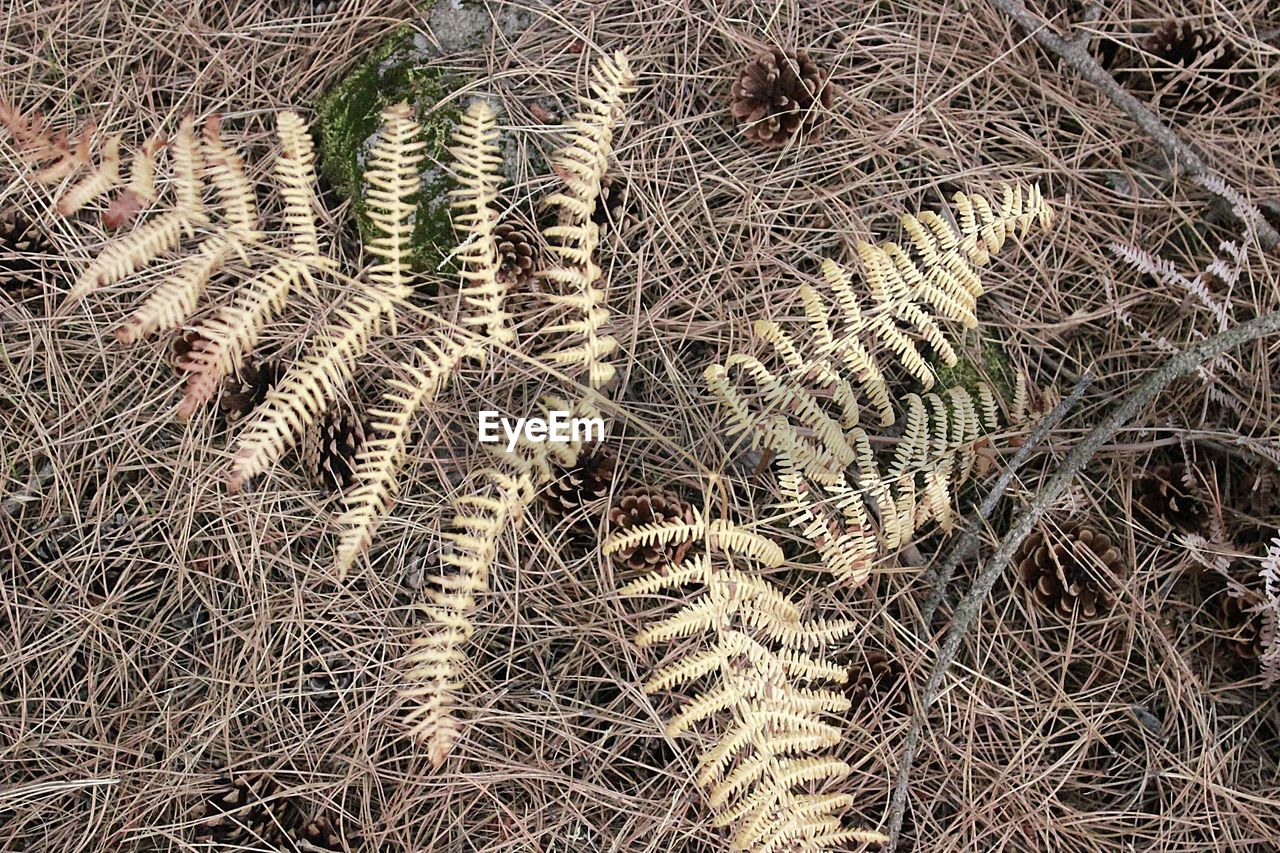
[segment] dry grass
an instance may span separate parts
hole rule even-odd
[[[440,773],[402,737],[396,667],[413,635],[413,561],[431,558],[442,509],[473,460],[476,409],[520,411],[544,383],[540,371],[510,354],[462,378],[428,415],[406,470],[412,479],[369,564],[342,588],[332,582],[333,504],[284,464],[246,495],[226,495],[229,431],[214,415],[175,424],[176,380],[164,362],[165,340],[122,350],[108,332],[156,279],[130,280],[57,321],[50,317],[72,270],[105,238],[92,220],[58,221],[44,192],[17,180],[0,195],[38,215],[63,256],[46,258],[43,293],[3,304],[0,440],[7,498],[48,466],[53,477],[0,526],[0,847],[44,851],[195,849],[193,807],[221,775],[265,771],[305,812],[324,812],[371,850],[721,850],[721,835],[706,827],[686,743],[665,741],[659,722],[676,697],[645,698],[639,688],[650,665],[625,639],[652,615],[619,604],[615,570],[582,538],[537,518],[509,535],[479,621],[467,735]],[[853,240],[894,236],[896,217],[961,188],[989,191],[1005,180],[1040,181],[1063,208],[1057,231],[994,264],[981,310],[984,337],[1037,382],[1064,384],[1089,365],[1103,377],[1009,499],[1021,503],[1087,426],[1161,355],[1115,319],[1119,303],[1152,338],[1181,343],[1212,331],[1211,318],[1183,293],[1154,286],[1113,258],[1112,240],[1150,247],[1193,273],[1230,234],[1200,192],[1168,176],[1157,148],[981,2],[631,3],[607,1],[538,5],[531,30],[441,63],[480,72],[528,147],[545,156],[557,140],[529,109],[571,110],[591,47],[627,50],[642,82],[616,154],[636,221],[608,237],[604,262],[624,350],[619,483],[660,482],[746,517],[771,518],[768,485],[707,478],[741,459],[700,385],[701,368],[746,344],[751,319],[795,312],[794,282],[811,276],[824,253],[850,260]],[[922,850],[1269,850],[1280,822],[1280,706],[1249,665],[1233,663],[1215,614],[1222,587],[1174,533],[1134,511],[1131,482],[1157,460],[1190,455],[1209,484],[1205,504],[1222,517],[1229,549],[1248,550],[1250,531],[1280,524],[1254,487],[1277,443],[1280,344],[1271,340],[1237,356],[1238,374],[1216,380],[1237,408],[1210,401],[1200,378],[1183,381],[1094,461],[1057,516],[1096,519],[1120,542],[1128,564],[1114,613],[1066,624],[1033,608],[1012,576],[992,597],[927,725],[912,783],[905,847]],[[6,96],[137,138],[182,111],[219,112],[265,145],[272,110],[310,105],[321,90],[402,21],[425,23],[406,2],[348,2],[321,18],[300,1],[130,4],[18,0],[1,19]],[[1264,0],[1214,3],[1212,23],[1243,52],[1240,97],[1219,109],[1165,115],[1257,200],[1279,199],[1276,16]],[[733,132],[725,101],[737,68],[764,44],[808,49],[842,89],[823,140],[781,153],[753,149]],[[858,614],[866,631],[843,652],[860,661],[859,646],[889,651],[916,679],[943,624],[921,626],[918,568],[889,555],[885,574],[860,591],[828,589],[799,542],[783,580],[827,615]],[[911,704],[887,694],[850,713],[846,749],[863,824],[880,826]],[[1255,252],[1230,300],[1237,319],[1279,307],[1276,261]],[[1168,18],[1170,5],[1121,0],[1097,26],[1123,35]],[[290,353],[318,321],[304,304],[268,337]],[[321,658],[344,687],[330,708],[308,678]],[[392,357],[375,354],[353,396],[371,402]],[[514,192],[522,200],[544,189],[532,178]],[[358,249],[338,243],[355,270]]]

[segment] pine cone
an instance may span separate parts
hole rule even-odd
[[[611,174],[606,174],[601,181],[600,191],[591,217],[602,235],[612,230],[621,231],[636,219],[629,205],[629,190],[625,180]]]
[[[319,646],[316,656],[306,662],[302,668],[302,690],[309,700],[323,710],[328,710],[336,704],[341,693],[350,687],[353,681],[350,662],[337,654],[333,646],[326,643]]]
[[[792,53],[773,48],[750,61],[733,87],[731,97],[731,112],[743,125],[743,134],[767,147],[781,147],[797,134],[819,132],[833,101],[834,89],[806,52]]]
[[[537,259],[536,238],[519,224],[507,221],[495,226],[494,235],[499,261],[498,280],[511,288],[523,288],[529,281],[535,272]]]
[[[611,533],[623,533],[645,525],[678,520],[692,522],[694,518],[692,507],[681,499],[675,492],[658,487],[641,486],[624,491],[609,509],[608,522]],[[618,551],[612,555],[616,562],[631,569],[642,571],[652,569],[662,564],[680,562],[692,544],[691,540],[667,545],[642,546]]]
[[[302,822],[294,834],[300,850],[330,851],[332,853],[341,853],[359,848],[359,838],[351,838],[346,840],[326,815],[317,815]]]
[[[306,431],[301,449],[301,454],[304,468],[315,483],[332,492],[342,492],[350,483],[355,468],[356,457],[366,441],[367,424],[353,413],[331,409]]]
[[[180,377],[186,374],[185,365],[187,358],[192,352],[205,347],[209,341],[201,333],[194,329],[183,329],[176,333],[171,340],[170,347],[170,366]]]
[[[905,669],[897,659],[877,650],[864,650],[864,663],[849,668],[848,679],[843,688],[851,703],[850,713],[855,715],[864,704],[877,705],[882,698],[890,697],[890,708],[904,705],[905,692],[901,690],[905,683]]]
[[[1058,532],[1042,528],[1031,533],[1024,541],[1013,558],[1020,578],[1032,598],[1040,607],[1069,620],[1076,611],[1084,618],[1090,618],[1113,607],[1115,597],[1107,590],[1104,568],[1112,575],[1120,575],[1123,570],[1121,553],[1108,536],[1087,525],[1073,523],[1065,526]]]
[[[1262,635],[1262,613],[1252,610],[1258,602],[1256,596],[1248,594],[1239,597],[1225,592],[1219,596],[1219,616],[1222,632],[1232,652],[1242,660],[1253,661],[1260,658],[1264,650]]]
[[[227,845],[279,844],[282,840],[279,825],[267,800],[274,790],[274,785],[263,775],[241,777],[237,782],[226,776],[217,780],[215,789],[196,809],[195,817],[199,822],[196,827],[196,838]]]
[[[1202,111],[1208,106],[1221,106],[1233,101],[1240,93],[1238,75],[1232,72],[1240,59],[1239,51],[1218,34],[1189,20],[1170,20],[1151,32],[1139,50],[1127,49],[1117,59],[1129,67],[1118,74],[1118,78],[1131,89],[1157,97],[1160,108]]]
[[[541,495],[544,504],[549,514],[557,518],[575,514],[580,508],[587,507],[589,511],[577,519],[577,524],[583,524],[599,514],[598,507],[591,506],[606,497],[613,482],[617,459],[613,450],[608,445],[592,444],[583,447],[573,465],[566,468],[557,466],[556,475]]]
[[[1165,524],[1190,532],[1200,532],[1207,520],[1206,508],[1187,485],[1189,470],[1185,463],[1159,464],[1134,483],[1134,498],[1137,505],[1150,516]]]
[[[39,284],[30,275],[40,268],[33,256],[37,254],[51,254],[53,250],[42,232],[16,206],[0,209],[0,284],[5,292],[20,296]]]
[[[283,377],[285,370],[280,360],[276,358],[264,358],[246,362],[235,375],[226,380],[220,402],[221,409],[228,421],[234,423],[254,410],[264,401],[269,390]]]

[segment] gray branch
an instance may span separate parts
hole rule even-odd
[[[1021,0],[989,0],[992,5],[1019,24],[1040,45],[1060,57],[1082,77],[1095,86],[1117,107],[1125,113],[1165,151],[1176,169],[1180,169],[1204,188],[1216,196],[1240,218],[1241,214],[1238,209],[1241,196],[1230,188],[1226,181],[1211,168],[1198,151],[1183,141],[1145,105],[1120,85],[1090,54],[1085,43],[1066,40],[1044,21],[1025,7]],[[1244,225],[1255,232],[1262,247],[1269,252],[1275,252],[1280,245],[1280,235],[1254,209],[1255,213]]]
[[[924,716],[937,697],[943,680],[958,651],[961,641],[972,625],[996,580],[1010,562],[1019,546],[1079,472],[1111,437],[1153,400],[1175,379],[1191,373],[1208,360],[1256,339],[1280,331],[1280,310],[1251,320],[1200,342],[1175,355],[1154,371],[1133,391],[1065,457],[1057,471],[1015,521],[981,571],[968,593],[956,608],[951,625],[938,652],[936,660],[921,691],[920,707],[904,745],[890,805],[888,850],[896,846],[905,812],[909,775],[922,732]]]

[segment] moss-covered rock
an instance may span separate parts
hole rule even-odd
[[[454,239],[448,209],[449,177],[437,164],[446,161],[448,139],[460,112],[455,103],[444,104],[447,95],[463,82],[425,64],[431,52],[424,39],[405,26],[319,100],[317,128],[321,171],[336,191],[351,199],[362,239],[371,237],[370,223],[365,206],[363,176],[367,154],[377,137],[382,109],[403,99],[414,106],[418,120],[422,123],[426,158],[413,233],[413,263],[418,270],[437,266]]]

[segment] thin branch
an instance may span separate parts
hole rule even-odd
[[[1081,399],[1095,377],[1087,370],[1069,394],[1049,414],[1044,417],[1007,464],[1005,469],[977,509],[973,517],[937,568],[930,569],[924,576],[924,582],[933,584],[933,590],[922,610],[922,623],[926,631],[930,630],[933,617],[960,562],[972,552],[978,541],[978,534],[1022,466],[1036,447],[1042,444],[1049,433]]]
[[[1098,63],[1085,47],[1085,43],[1066,40],[1036,14],[1028,10],[1020,0],[988,0],[991,4],[1025,29],[1041,46],[1060,57],[1082,77],[1097,87],[1112,103],[1126,114],[1163,149],[1175,167],[1183,171],[1205,189],[1216,196],[1243,221],[1246,228],[1255,232],[1260,244],[1267,252],[1276,252],[1280,244],[1280,235],[1252,207],[1252,212],[1241,209],[1242,196],[1211,168],[1201,155],[1190,145],[1184,142],[1144,104],[1118,83],[1111,74]]]
[[[922,732],[924,715],[937,698],[942,681],[955,657],[964,636],[972,625],[986,597],[1020,545],[1080,471],[1112,436],[1155,398],[1175,379],[1191,373],[1208,360],[1247,343],[1280,330],[1280,310],[1256,318],[1200,342],[1175,355],[1154,371],[1066,456],[1056,472],[1017,519],[980,572],[971,589],[955,610],[952,622],[921,693],[921,703],[903,748],[890,806],[888,849],[893,849],[897,842],[905,812],[909,775]]]

